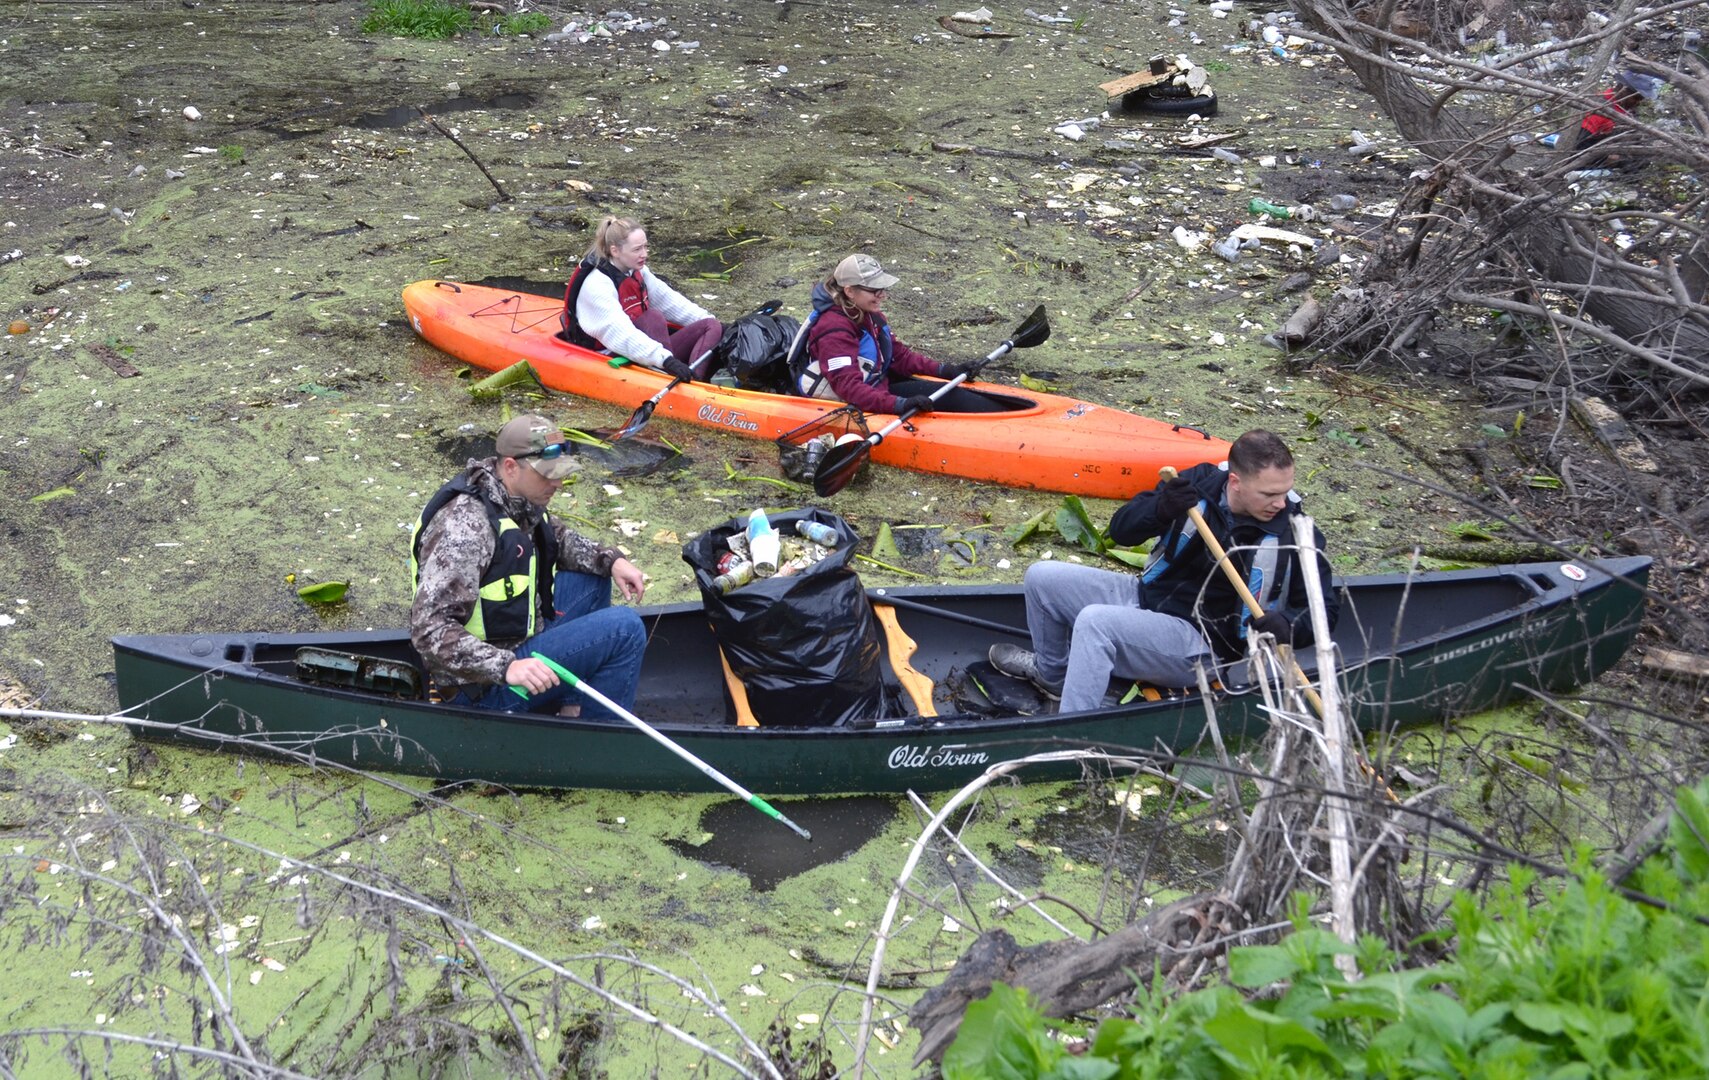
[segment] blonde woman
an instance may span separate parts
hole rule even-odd
[[[709,355],[719,342],[723,328],[717,319],[652,273],[648,266],[648,236],[634,219],[606,216],[597,227],[591,247],[572,275],[566,287],[563,336],[573,344],[618,355],[681,379],[705,378],[709,373]]]

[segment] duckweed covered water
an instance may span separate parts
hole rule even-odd
[[[422,501],[511,413],[538,408],[581,430],[616,426],[625,411],[513,388],[499,402],[471,402],[455,362],[413,338],[397,294],[412,279],[563,281],[603,213],[638,215],[652,234],[654,266],[721,314],[779,295],[801,316],[810,284],[850,250],[874,251],[904,279],[887,303],[900,338],[950,360],[982,355],[1033,304],[1046,303],[1056,330],[1049,344],[994,370],[1002,381],[1040,372],[1072,394],[1231,435],[1261,423],[1293,443],[1305,491],[1343,570],[1366,569],[1456,517],[1456,504],[1407,478],[1439,479],[1480,424],[1453,385],[1292,369],[1258,341],[1293,309],[1299,262],[1277,251],[1232,265],[1175,246],[1174,225],[1233,227],[1254,192],[1293,197],[1354,186],[1368,209],[1405,173],[1403,156],[1382,167],[1326,168],[1343,124],[1321,102],[1340,77],[1228,55],[1217,128],[1243,128],[1249,160],[1267,149],[1303,164],[1234,167],[1177,150],[1181,121],[1115,119],[1080,144],[1050,134],[1055,123],[1101,110],[1096,84],[1178,48],[1206,59],[1236,40],[1224,24],[1194,48],[1152,3],[1090,9],[1078,27],[1045,26],[1005,11],[1016,38],[978,41],[940,32],[928,11],[761,4],[729,11],[676,0],[651,6],[699,50],[658,52],[646,36],[555,47],[524,39],[421,42],[361,36],[362,3],[203,3],[191,9],[149,4],[23,6],[3,33],[0,204],[0,295],[31,332],[0,340],[1,674],[54,710],[103,712],[113,704],[108,637],[126,632],[396,626],[407,614],[406,541]],[[837,1047],[855,1011],[837,980],[862,973],[879,917],[916,827],[912,811],[848,822],[876,837],[798,873],[717,870],[699,859],[773,825],[726,819],[718,797],[455,790],[425,805],[426,782],[369,780],[137,743],[114,728],[43,722],[1,755],[8,897],[33,899],[0,929],[12,986],[6,1024],[206,1037],[211,991],[165,961],[152,970],[125,924],[149,916],[105,893],[117,933],[76,917],[88,872],[139,884],[146,865],[200,896],[192,937],[249,1033],[272,1059],[317,1076],[393,1058],[400,1075],[433,1075],[464,1046],[509,1045],[518,1023],[567,1071],[683,1070],[701,1055],[549,983],[532,962],[487,941],[481,957],[526,1007],[521,1021],[468,1001],[478,961],[455,932],[281,863],[313,860],[448,908],[602,980],[734,1053],[736,1039],[675,984],[611,956],[635,956],[707,988],[756,1040],[775,1022],[803,1041],[825,1030]],[[681,465],[630,478],[584,472],[559,509],[634,554],[659,602],[695,596],[678,548],[691,533],[753,508],[806,500],[778,486],[774,448],[656,420]],[[1079,557],[1053,535],[1016,547],[1002,535],[1060,498],[877,468],[833,503],[866,538],[895,525],[903,569],[929,580],[1016,580],[1034,557]],[[1109,884],[1060,842],[1079,830],[1058,787],[995,790],[964,839],[1045,891],[1094,910]],[[991,891],[893,947],[898,1003],[995,921],[1032,940],[1055,933]],[[326,579],[352,583],[343,605],[310,610],[296,589]],[[416,101],[435,109],[502,187],[413,113]],[[933,897],[967,884],[965,860],[921,871]],[[149,1050],[119,1047],[113,1076],[144,1069]],[[1367,103],[1336,88],[1362,129],[1383,131]],[[60,1069],[52,1050],[32,1043],[30,1068]],[[906,1041],[885,1060],[886,1075],[905,1075]],[[117,829],[118,816],[145,823],[146,844]],[[869,585],[915,581],[867,565]]]

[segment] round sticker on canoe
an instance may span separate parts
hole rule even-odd
[[[1586,571],[1581,567],[1575,564],[1564,564],[1560,567],[1560,571],[1563,576],[1574,581],[1581,582],[1585,580],[1587,576]]]

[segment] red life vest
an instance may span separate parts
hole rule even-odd
[[[1581,122],[1581,130],[1585,136],[1602,137],[1612,134],[1615,129],[1615,119],[1611,116],[1598,112],[1585,115]],[[1611,88],[1603,91],[1603,97],[1615,114],[1626,116],[1630,114],[1617,103],[1615,90]]]
[[[590,255],[580,262],[567,283],[564,310],[561,316],[563,331],[561,336],[573,344],[594,350],[605,351],[605,347],[580,327],[575,316],[577,300],[590,272],[598,271],[613,280],[620,305],[625,315],[633,321],[650,308],[646,288],[640,273],[626,273],[618,269],[607,259],[596,259]]]

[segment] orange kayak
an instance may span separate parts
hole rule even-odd
[[[1159,468],[1225,461],[1230,444],[1199,431],[1063,396],[1035,393],[997,384],[970,382],[965,385],[1016,406],[1007,412],[975,414],[933,413],[915,416],[872,449],[872,460],[891,466],[1018,487],[1121,500],[1157,483]],[[665,385],[666,375],[641,365],[612,366],[608,356],[568,344],[557,336],[562,302],[535,294],[429,279],[405,287],[402,298],[414,331],[431,345],[478,368],[495,371],[527,359],[548,388],[635,409]],[[752,391],[696,382],[679,386],[662,399],[653,414],[757,439],[774,440],[838,407],[823,400]],[[893,417],[872,415],[867,423],[875,431]]]

